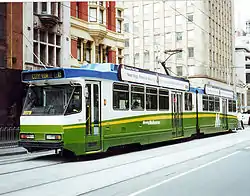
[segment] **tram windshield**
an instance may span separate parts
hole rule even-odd
[[[81,100],[81,86],[73,86],[66,84],[64,85],[39,86],[31,86],[28,91],[25,101],[22,115],[44,116],[51,115],[64,115],[76,113],[80,112],[82,107]]]

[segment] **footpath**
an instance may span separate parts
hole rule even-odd
[[[21,147],[19,147],[16,145],[11,145],[0,143],[0,156],[9,156],[13,155],[26,154],[27,152],[27,150]]]

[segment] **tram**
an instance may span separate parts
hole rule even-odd
[[[143,145],[182,138],[187,138],[196,135],[230,131],[237,127],[236,104],[233,91],[207,85],[202,88],[191,87],[188,80],[128,66],[105,63],[101,64],[90,64],[77,68],[53,68],[43,70],[23,71],[21,80],[29,85],[20,121],[20,136],[19,145],[25,148],[30,152],[46,149],[60,149],[63,154],[72,153],[76,156],[107,151],[109,148],[132,144],[138,144]]]

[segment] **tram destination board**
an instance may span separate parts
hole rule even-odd
[[[39,71],[23,72],[22,75],[22,80],[25,81],[39,80],[54,79],[64,78],[64,71],[62,70],[42,70],[44,71]]]

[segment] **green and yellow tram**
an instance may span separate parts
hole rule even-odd
[[[71,152],[78,155],[100,152],[104,152],[113,147],[131,144],[138,144],[142,145],[188,137],[199,134],[204,134],[228,131],[237,128],[236,107],[233,91],[207,85],[203,88],[196,88],[191,86],[188,80],[128,66],[106,63],[102,64],[89,64],[80,68],[59,68],[22,72],[22,81],[28,83],[29,87],[20,121],[21,128],[19,145],[31,152],[43,149],[60,149],[64,152]]]

